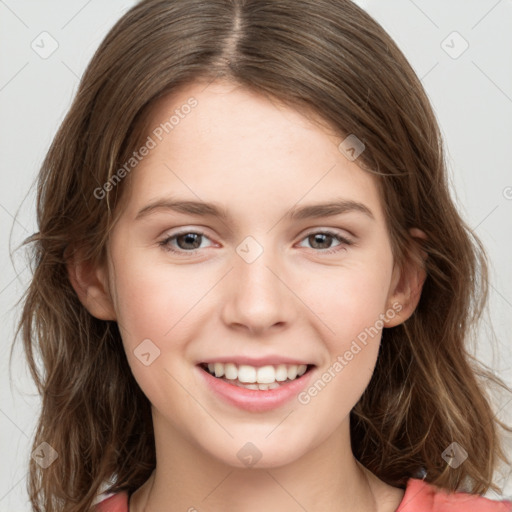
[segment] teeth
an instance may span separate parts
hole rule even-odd
[[[287,375],[290,380],[292,380],[296,378],[298,371],[298,367],[296,366],[289,366],[287,370]]]
[[[224,365],[221,363],[214,363],[214,372],[216,377],[222,377],[224,374]]]
[[[227,364],[226,364],[224,369],[225,371],[225,375],[226,379],[230,379],[232,380],[237,379],[238,373],[236,365],[232,364],[233,363],[229,363]]]
[[[238,369],[238,380],[243,383],[255,383],[257,380],[257,372],[256,368],[251,366],[245,365],[240,365]],[[265,381],[261,382],[265,384]]]
[[[220,363],[216,362],[207,364],[209,372],[219,378],[224,377],[229,380],[237,380],[249,389],[261,389],[259,390],[273,389],[279,386],[278,382],[283,382],[287,380],[293,380],[303,375],[307,369],[307,365],[287,365],[283,364],[277,365],[268,365],[260,367],[255,367],[248,365],[242,365],[238,366],[232,363]],[[250,386],[254,384],[254,387]]]
[[[276,381],[285,381],[288,377],[288,370],[286,366],[287,365],[281,364],[276,367],[275,373],[275,377]]]
[[[234,385],[248,389],[259,390],[270,390],[275,389],[280,387],[280,383],[274,382],[270,384],[243,384],[241,383],[237,380],[230,382]]]

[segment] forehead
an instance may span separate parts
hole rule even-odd
[[[145,141],[151,140],[151,149],[131,173],[130,200],[132,212],[167,193],[195,201],[200,200],[231,205],[236,210],[257,212],[263,209],[291,207],[301,202],[311,202],[336,197],[369,204],[377,217],[382,217],[379,193],[374,176],[359,168],[356,161],[349,161],[338,147],[344,138],[328,128],[326,122],[322,127],[320,118],[313,119],[273,98],[268,97],[229,82],[218,81],[189,84],[158,100],[147,114]]]

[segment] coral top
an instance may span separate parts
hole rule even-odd
[[[483,497],[462,492],[449,493],[434,486],[420,479],[410,478],[407,482],[404,496],[396,512],[512,512],[512,501],[494,501]],[[127,492],[121,492],[105,499],[96,505],[95,512],[128,512],[128,496]]]

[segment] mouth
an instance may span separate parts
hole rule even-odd
[[[247,389],[265,391],[279,388],[288,384],[300,378],[311,371],[315,366],[314,364],[299,364],[301,365],[288,364],[266,365],[258,367],[244,364],[226,363],[214,362],[216,363],[201,363],[197,366],[210,375],[218,379],[235,386]]]

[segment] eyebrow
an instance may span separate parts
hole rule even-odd
[[[218,218],[226,222],[232,222],[232,217],[225,208],[218,204],[198,201],[170,199],[158,199],[150,203],[141,209],[136,215],[135,220],[139,220],[157,212],[164,211],[175,211],[181,213],[204,217],[213,217]],[[328,202],[307,205],[292,208],[283,216],[289,220],[301,220],[334,216],[351,212],[360,212],[375,221],[375,218],[372,212],[367,206],[362,203],[351,200],[343,199],[335,199]]]

